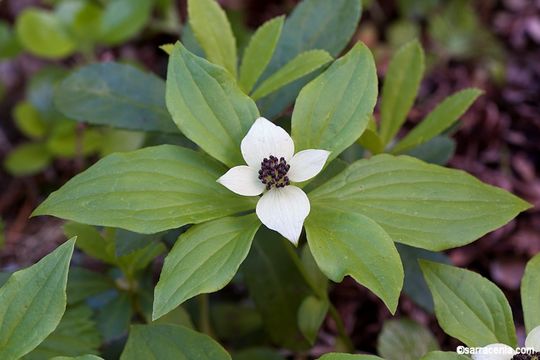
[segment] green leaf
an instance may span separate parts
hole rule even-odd
[[[395,244],[400,255],[404,270],[405,278],[404,277],[403,291],[409,298],[428,312],[432,314],[434,310],[434,306],[431,293],[424,278],[418,262],[420,258],[435,262],[446,263],[451,263],[448,257],[442,253],[434,252],[401,244]]]
[[[102,360],[104,359],[100,357],[95,355],[88,354],[80,356],[74,357],[59,356],[51,358],[50,360]]]
[[[466,356],[458,354],[454,352],[432,351],[421,358],[420,360],[469,360],[470,358]]]
[[[393,314],[396,310],[403,282],[403,269],[399,255],[391,238],[382,228],[369,218],[356,213],[350,213],[332,210],[314,206],[311,213],[307,219],[305,225],[309,247],[320,269],[334,282],[341,282],[345,275],[350,275],[358,282],[373,291],[386,305]]]
[[[237,196],[215,181],[227,170],[216,162],[197,152],[172,145],[160,145],[131,152],[109,155],[69,181],[59,190],[53,193],[35,210],[33,215],[50,215],[87,224],[117,227],[140,233],[153,233],[193,223],[199,223],[248,210],[255,207],[254,199]]]
[[[0,59],[8,59],[18,55],[21,50],[21,46],[18,41],[17,37],[8,23],[4,21],[0,21]]]
[[[364,45],[359,43],[343,57],[334,62],[325,72],[303,88],[296,102],[292,118],[292,135],[297,151],[307,149],[323,149],[331,151],[330,159],[334,158],[356,141],[362,134],[366,127],[376,102],[377,94],[377,76],[374,62],[370,50]]]
[[[31,104],[37,109],[41,117],[50,125],[55,123],[60,119],[65,119],[60,112],[59,112],[54,104],[53,99],[54,91],[60,81],[66,76],[67,72],[65,68],[49,66],[39,71],[32,76],[30,81],[26,88],[26,97]]]
[[[249,254],[242,266],[242,273],[251,297],[262,317],[265,329],[274,343],[289,349],[300,350],[310,347],[298,327],[297,317],[299,309],[305,297],[313,294],[300,271],[301,263],[294,251],[290,242],[280,237],[275,233],[263,227],[257,233]]]
[[[244,52],[240,69],[239,81],[240,85],[245,92],[250,93],[253,87],[268,65],[269,64],[280,36],[284,21],[284,17],[280,16],[266,22],[261,26],[257,30],[251,38],[249,43]]]
[[[184,327],[172,325],[134,325],[131,328],[129,337],[125,348],[120,358],[122,360],[175,359],[220,360],[231,360],[230,356],[219,344],[209,337]]]
[[[329,303],[326,299],[322,300],[314,296],[307,296],[300,306],[298,314],[298,322],[301,332],[312,345],[314,344],[321,326],[327,314],[329,307]]]
[[[129,278],[134,278],[137,272],[147,267],[155,258],[168,250],[163,243],[154,241],[149,243],[144,247],[134,251],[127,255],[121,256],[117,258],[117,264],[123,272]],[[113,244],[112,251],[113,255],[116,251],[115,246]]]
[[[229,302],[231,303],[222,303],[212,304],[210,309],[211,321],[216,338],[218,338],[229,343],[250,341],[246,339],[252,338],[255,333],[257,336],[262,328],[262,320],[260,315],[257,311],[251,304],[247,305]]]
[[[76,48],[76,44],[70,37],[60,20],[54,14],[47,11],[36,8],[29,8],[22,11],[17,18],[16,27],[17,36],[24,48],[33,54],[45,58],[56,59],[65,57],[72,54]]]
[[[419,42],[415,40],[403,46],[394,56],[388,66],[383,86],[381,101],[381,112],[380,135],[383,144],[388,144],[398,132],[405,121],[416,97],[424,71],[424,52]]]
[[[229,217],[220,219],[194,226],[180,236],[169,254],[165,259],[163,269],[155,291],[153,319],[161,317],[185,301],[199,294],[214,292],[224,287],[233,277],[248,253],[254,236],[260,225],[260,220],[253,214],[240,217]]]
[[[64,234],[69,238],[77,236],[76,247],[78,248],[91,257],[112,265],[116,264],[116,257],[110,252],[108,241],[104,239],[98,230],[93,226],[72,222],[68,222],[63,226]]]
[[[540,326],[540,289],[538,286],[538,281],[540,278],[540,253],[530,260],[527,264],[521,284],[521,295],[524,318],[527,333],[531,332],[535,327]]]
[[[65,27],[67,32],[70,36],[77,44],[78,49],[86,52],[90,52],[95,42],[99,40],[100,36],[100,24],[103,12],[101,7],[94,3],[83,0],[72,0],[62,2],[55,8],[55,13]]]
[[[58,326],[36,349],[23,358],[26,360],[46,360],[56,356],[74,356],[88,354],[97,354],[101,344],[100,335],[96,328],[96,324],[92,319],[92,311],[87,305],[81,305],[67,309]]]
[[[480,89],[470,88],[458,92],[448,97],[431,112],[429,113],[425,119],[410,132],[392,149],[392,153],[402,153],[424,143],[429,140],[438,135],[453,125],[467,110],[482,93]]]
[[[139,33],[147,22],[151,14],[152,4],[152,0],[141,0],[137,2],[137,6],[134,6],[132,0],[112,0],[108,1],[101,18],[100,29],[100,37],[101,41],[109,45],[114,45],[119,44],[131,38]]]
[[[285,360],[285,358],[276,351],[270,349],[264,348],[250,348],[252,349],[243,350],[234,354],[233,356],[233,360]]]
[[[312,72],[333,60],[332,56],[323,50],[312,50],[301,53],[265,80],[259,85],[251,96],[255,100],[265,97],[272,93]]]
[[[119,292],[116,296],[99,309],[96,318],[97,326],[105,342],[109,342],[122,337],[127,333],[133,313],[131,295],[125,292]]]
[[[303,0],[299,5],[295,7],[292,13],[286,20],[272,60],[260,79],[265,80],[298,55],[306,51],[316,49],[326,50],[331,56],[335,57],[339,55],[349,42],[357,27],[361,11],[361,2],[357,0]],[[300,79],[258,102],[262,114],[268,118],[273,118],[283,111],[297,96],[300,89],[313,78],[309,76]]]
[[[42,120],[38,111],[31,103],[25,101],[17,104],[13,112],[13,116],[18,129],[25,135],[31,138],[37,139],[41,138],[46,134],[47,130],[47,124]]]
[[[259,115],[258,110],[254,102],[239,89],[234,78],[222,68],[192,54],[179,43],[177,43],[169,60],[166,95],[167,107],[174,121],[187,138],[193,141],[209,154],[230,167],[244,163],[240,150],[240,142]]]
[[[151,320],[151,308],[148,318],[148,322],[152,322],[154,324],[166,324],[179,325],[184,326],[191,329],[196,329],[187,310],[183,306],[179,306],[167,314],[154,321]],[[153,282],[152,285],[153,288]]]
[[[12,150],[4,160],[4,167],[9,173],[15,176],[24,176],[33,175],[42,171],[49,165],[52,160],[52,157],[43,143],[25,143],[27,144],[22,144]]]
[[[407,156],[396,156],[381,154],[368,159],[360,160],[352,164],[349,168],[309,194],[310,199],[313,207],[325,207],[364,215],[375,221],[391,236],[394,241],[421,248],[437,251],[464,245],[505,224],[523,210],[527,209],[530,205],[504,190],[484,184],[472,176],[464,172],[429,164]]]
[[[409,319],[401,319],[399,320],[393,320],[385,321],[377,342],[377,352],[387,360],[417,360],[431,351],[438,350],[439,348],[437,341],[428,329]]]
[[[331,162],[311,181],[303,188],[306,193],[308,193],[324,184],[340,173],[345,170],[348,166],[347,162],[344,161],[339,158],[336,158]]]
[[[377,356],[371,355],[359,355],[340,353],[327,353],[320,357],[318,360],[385,360]]]
[[[35,348],[58,326],[66,308],[66,288],[68,269],[72,254],[75,239],[71,239],[59,247],[53,252],[29,268],[15,272],[3,286],[0,290],[0,358],[7,360],[18,359]]]
[[[384,145],[380,137],[377,132],[373,129],[367,128],[359,139],[358,142],[361,146],[368,150],[373,154],[378,154],[384,152]]]
[[[149,235],[136,233],[128,231],[121,229],[116,229],[115,240],[115,256],[120,257],[131,254],[136,251],[144,248],[150,244],[154,242],[159,241],[157,235]]]
[[[188,0],[188,5],[189,23],[198,42],[202,47],[209,61],[223,67],[234,77],[236,77],[237,58],[236,41],[229,22],[225,13],[218,3],[214,0]]]
[[[69,271],[67,287],[67,298],[68,304],[75,304],[84,300],[89,297],[105,292],[114,288],[115,285],[111,278],[101,273],[85,269],[85,268],[73,266]]]
[[[515,348],[517,344],[516,333],[510,307],[502,291],[493,283],[474,272],[447,265],[420,260],[420,265],[433,296],[437,320],[444,331],[449,335],[458,339],[470,347],[479,347],[494,343],[503,343]]]
[[[406,153],[406,154],[417,158],[426,162],[445,166],[455,153],[456,145],[455,141],[447,136],[436,136],[430,140],[414,148]]]
[[[179,133],[166,109],[165,100],[165,84],[163,80],[152,74],[140,70],[130,65],[109,62],[87,65],[75,71],[60,83],[55,92],[54,98],[56,107],[66,116],[81,122],[135,130]]]

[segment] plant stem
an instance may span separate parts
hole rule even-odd
[[[332,303],[329,303],[329,312],[334,321],[335,321],[338,333],[345,346],[346,346],[347,352],[352,353],[354,352],[354,346],[351,339],[347,333],[341,316],[337,310]]]
[[[199,330],[204,333],[214,338],[214,334],[211,325],[210,320],[209,307],[208,294],[202,294],[198,296],[199,308]]]

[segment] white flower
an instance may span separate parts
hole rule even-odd
[[[241,152],[247,165],[236,166],[223,175],[217,181],[235,193],[245,196],[256,196],[264,193],[257,203],[256,212],[262,223],[269,228],[276,231],[296,245],[299,239],[305,219],[310,211],[310,205],[308,197],[300,188],[289,184],[296,182],[302,182],[312,178],[322,170],[330,152],[325,150],[304,150],[294,154],[294,144],[292,139],[284,129],[261,117],[257,119],[241,142]]]
[[[472,355],[472,360],[510,360],[517,354],[516,351],[509,346],[504,344],[496,343],[498,344],[491,344],[483,347],[481,353]],[[529,333],[526,339],[525,344],[525,348],[532,348],[535,352],[540,352],[540,326],[537,326]]]

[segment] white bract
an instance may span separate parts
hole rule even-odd
[[[498,344],[491,344],[483,347],[481,353],[472,355],[472,360],[510,360],[518,353],[509,346],[504,344],[496,343]],[[531,331],[528,335],[525,342],[525,348],[534,349],[535,352],[540,352],[540,325]]]
[[[304,150],[294,154],[294,141],[284,129],[261,117],[256,120],[244,138],[241,143],[241,152],[247,165],[233,167],[221,177],[217,181],[235,193],[245,196],[257,196],[264,193],[257,203],[256,212],[258,217],[265,226],[276,231],[296,245],[299,239],[305,219],[310,211],[310,203],[306,194],[298,187],[290,184],[310,180],[322,170],[329,156],[330,151],[312,149]]]

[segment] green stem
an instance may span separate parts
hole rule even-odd
[[[329,305],[329,311],[330,315],[336,323],[338,334],[346,348],[347,352],[351,353],[354,352],[354,347],[353,343],[346,330],[341,316],[333,304],[331,303],[327,293],[322,291],[321,288],[316,285],[308,274],[304,266],[303,262],[299,259],[297,254],[288,246],[287,248],[289,252],[299,271],[306,282],[311,289],[319,298],[327,301]]]
[[[199,308],[199,330],[204,333],[214,338],[214,334],[211,326],[210,319],[208,294],[202,294],[198,296]]]

